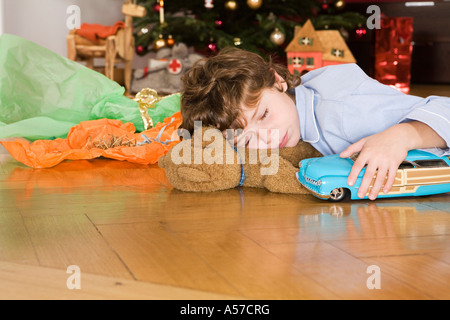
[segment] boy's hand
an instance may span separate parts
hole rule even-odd
[[[361,170],[366,166],[366,170],[357,194],[359,198],[363,198],[367,193],[375,175],[376,177],[369,194],[369,200],[375,200],[379,192],[383,188],[384,193],[389,192],[395,180],[396,174],[399,166],[406,156],[409,149],[405,142],[404,137],[398,132],[389,129],[382,132],[362,139],[351,145],[339,155],[343,158],[349,157],[358,152],[360,153],[352,168],[347,181],[348,185],[352,186],[354,185]]]
[[[356,151],[360,153],[351,170],[347,182],[350,186],[354,185],[361,170],[367,166],[361,185],[358,191],[358,197],[362,198],[366,195],[370,185],[375,175],[377,176],[369,194],[369,199],[375,200],[382,187],[384,193],[389,192],[395,180],[395,177],[399,166],[406,157],[408,150],[426,148],[448,148],[445,140],[426,124],[418,121],[411,121],[398,124],[391,127],[386,130],[374,135],[366,137],[351,145],[339,155],[343,158],[352,156]]]

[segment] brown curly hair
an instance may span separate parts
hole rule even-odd
[[[221,131],[228,129],[237,129],[246,127],[245,121],[241,115],[241,106],[254,107],[258,104],[263,89],[274,87],[276,80],[274,70],[285,80],[289,90],[299,85],[301,81],[300,77],[291,74],[284,65],[274,63],[270,58],[266,60],[257,54],[232,47],[221,50],[218,55],[200,60],[182,77],[184,87],[181,102],[181,112],[183,120],[180,128],[187,130],[192,134],[194,130],[194,121],[201,121],[203,126],[215,126]]]

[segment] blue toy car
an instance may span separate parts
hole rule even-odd
[[[450,192],[450,156],[439,157],[427,152],[419,150],[411,150],[403,162],[398,169],[394,184],[389,192],[385,194],[381,190],[377,198],[382,198],[406,196],[418,196],[436,194]],[[357,195],[358,190],[365,172],[365,167],[360,173],[354,186],[348,186],[347,180],[357,155],[350,158],[340,158],[338,154],[319,158],[304,159],[300,163],[300,170],[296,175],[301,184],[317,197],[321,199],[327,199],[333,201],[339,201],[349,195],[351,199],[360,199]],[[364,199],[369,198],[367,194]]]

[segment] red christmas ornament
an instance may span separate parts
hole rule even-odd
[[[158,3],[156,3],[153,7],[153,9],[155,13],[159,13],[159,12],[161,8],[160,4]]]
[[[212,42],[210,42],[207,46],[207,50],[212,53],[215,53],[217,51],[217,47],[216,43]]]
[[[144,48],[140,45],[136,47],[136,52],[137,54],[141,54],[144,53]]]
[[[367,31],[364,27],[360,26],[355,30],[356,37],[361,38],[366,35]]]

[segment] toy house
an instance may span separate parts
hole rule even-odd
[[[294,34],[294,38],[286,48],[288,67],[289,71],[294,74],[297,73],[301,75],[311,70],[326,66],[347,63],[356,63],[355,59],[345,42],[339,31],[335,30],[324,30],[316,31],[309,19],[302,27],[296,26]]]

